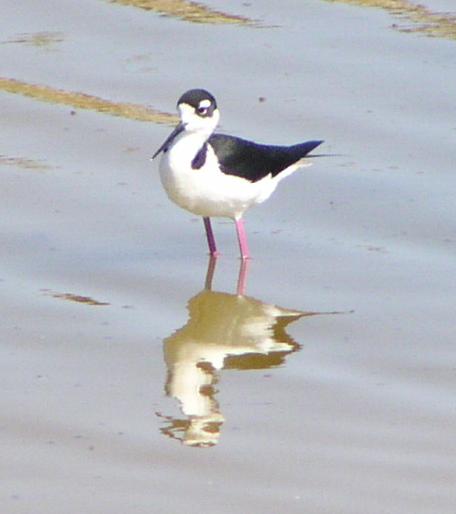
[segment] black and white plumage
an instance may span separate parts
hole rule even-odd
[[[180,116],[180,122],[152,158],[162,153],[160,164],[160,175],[162,183],[170,199],[183,208],[195,214],[203,217],[211,255],[218,255],[210,221],[210,217],[228,217],[235,221],[242,259],[250,258],[242,217],[249,208],[266,200],[273,192],[281,180],[299,168],[310,164],[306,159],[307,155],[323,141],[310,141],[290,146],[263,145],[228,135],[214,134],[220,116],[215,98],[207,91],[202,89],[192,89],[183,94],[179,99],[177,105]]]

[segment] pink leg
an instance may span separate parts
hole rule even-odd
[[[243,259],[240,266],[237,287],[237,295],[242,296],[246,295],[245,294],[246,286],[248,271],[248,267],[251,261],[247,259]]]
[[[212,230],[210,218],[208,217],[203,217],[207,238],[209,249],[210,255],[215,257],[215,256],[219,255],[217,251],[214,235]]]
[[[239,244],[241,256],[242,260],[250,259],[250,254],[248,246],[247,239],[245,231],[243,219],[235,219],[235,223]]]

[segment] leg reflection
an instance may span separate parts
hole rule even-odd
[[[246,259],[241,259],[237,285],[237,295],[239,296],[243,296],[245,295],[246,287],[248,272],[250,264],[250,260]]]

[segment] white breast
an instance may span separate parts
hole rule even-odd
[[[197,215],[212,217],[227,217],[236,219],[240,218],[249,207],[262,202],[268,198],[277,186],[278,178],[273,179],[270,175],[254,183],[242,178],[226,174],[220,171],[216,157],[209,144],[205,164],[199,169],[193,169],[191,163],[196,153],[195,149],[199,149],[204,145],[206,138],[200,134],[184,132],[170,149],[162,155],[160,166],[160,175],[162,183],[170,199],[181,207]]]

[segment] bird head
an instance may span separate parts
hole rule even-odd
[[[179,123],[165,141],[155,153],[152,158],[153,159],[163,151],[167,151],[170,146],[177,136],[183,132],[196,133],[208,138],[215,129],[218,123],[220,116],[215,99],[212,94],[203,89],[192,89],[184,93],[179,99],[177,103],[177,107],[180,117]]]
[[[208,136],[214,131],[218,123],[220,116],[216,101],[212,94],[203,89],[192,89],[183,94],[179,99],[177,103],[177,108],[179,112],[181,123],[186,131],[191,132],[199,132]]]

